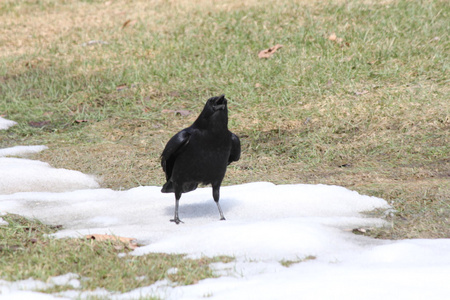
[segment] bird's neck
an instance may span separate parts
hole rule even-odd
[[[220,132],[227,131],[228,129],[228,118],[225,114],[225,116],[217,117],[213,119],[210,119],[206,120],[202,118],[198,118],[194,123],[193,126],[200,129],[204,130],[208,130],[212,132]]]

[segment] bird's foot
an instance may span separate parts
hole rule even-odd
[[[220,219],[221,220],[226,220],[225,217],[222,216]]]
[[[179,223],[183,223],[185,222],[181,221],[178,217],[174,219],[170,219],[170,222],[175,222],[178,226]]]

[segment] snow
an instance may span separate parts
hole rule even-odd
[[[0,157],[11,156],[25,156],[29,154],[32,154],[40,152],[44,150],[48,149],[48,147],[41,145],[38,145],[34,146],[16,146],[8,148],[0,149]]]
[[[51,295],[30,291],[28,290],[48,289],[57,286],[62,286],[67,285],[76,288],[80,287],[79,276],[73,273],[69,273],[67,274],[53,277],[46,283],[39,281],[31,279],[23,280],[10,283],[0,279],[0,299],[4,300],[5,299],[56,299]]]
[[[5,130],[12,126],[16,125],[17,123],[13,121],[5,119],[1,117],[0,118],[0,130]]]
[[[7,157],[10,156],[22,156],[39,152],[47,149],[47,146],[19,146],[8,148],[0,149],[0,194],[10,194],[19,192],[42,191],[60,192],[65,191],[87,188],[96,188],[100,186],[93,176],[89,176],[77,171],[62,169],[58,169],[52,168],[49,164],[42,162],[23,158]]]
[[[168,221],[173,217],[174,199],[173,194],[162,194],[159,187],[145,186],[123,191],[100,189],[94,177],[66,169],[55,169],[42,162],[8,156],[22,155],[46,149],[31,147],[0,149],[0,214],[7,212],[37,218],[49,224],[62,225],[64,229],[56,233],[56,237],[77,236],[88,234],[109,234],[137,238],[142,247],[137,248],[131,255],[142,255],[153,252],[185,253],[192,257],[226,255],[236,257],[234,262],[214,264],[215,271],[222,277],[203,280],[197,284],[188,286],[176,286],[164,280],[147,287],[139,288],[123,294],[112,293],[103,289],[83,292],[79,290],[79,275],[71,273],[53,278],[44,283],[33,279],[11,282],[0,280],[0,299],[72,299],[94,297],[117,299],[135,299],[152,295],[167,299],[423,299],[447,299],[450,292],[450,239],[428,240],[423,239],[394,241],[374,239],[351,233],[351,229],[389,225],[383,219],[366,217],[363,212],[375,209],[387,211],[392,210],[384,199],[362,195],[339,186],[298,184],[294,185],[277,185],[266,182],[259,182],[221,187],[221,204],[227,221],[219,221],[219,214],[212,198],[210,187],[202,188],[182,196],[180,207],[180,217],[185,223],[177,225]],[[65,284],[71,285],[74,289],[53,295],[39,293],[34,290]],[[297,262],[287,267],[280,263],[288,260]]]

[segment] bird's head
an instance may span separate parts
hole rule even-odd
[[[227,100],[224,95],[220,95],[222,96],[213,97],[207,100],[203,110],[199,116],[196,122],[198,126],[204,127],[219,126],[227,126],[228,120]]]
[[[227,100],[225,97],[225,95],[221,95],[221,96],[209,98],[206,105],[211,107],[211,109],[215,112],[221,110],[226,110],[227,108]]]

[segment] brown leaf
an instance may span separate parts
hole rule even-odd
[[[108,241],[119,242],[124,243],[126,247],[130,249],[134,249],[138,247],[137,244],[136,239],[134,238],[121,237],[117,236],[100,234],[94,234],[90,235],[86,235],[86,238],[89,239],[99,241]]]
[[[76,123],[81,123],[88,122],[88,120],[84,120],[80,119],[79,120],[75,120]]]
[[[279,49],[283,47],[284,46],[280,44],[276,44],[276,45],[268,49],[263,50],[259,52],[258,56],[260,59],[263,58],[269,58]]]
[[[336,41],[337,39],[337,37],[335,33],[333,33],[329,35],[328,38],[330,41]]]
[[[256,83],[255,86],[255,88],[259,88],[263,86],[259,83]]]
[[[135,20],[128,19],[127,22],[126,20],[122,26],[122,29],[126,28],[124,27],[130,26],[130,27],[134,25],[134,23],[135,25],[137,21]]]
[[[117,91],[121,91],[127,89],[128,89],[128,86],[126,84],[122,84],[117,86],[116,85],[116,89]]]

